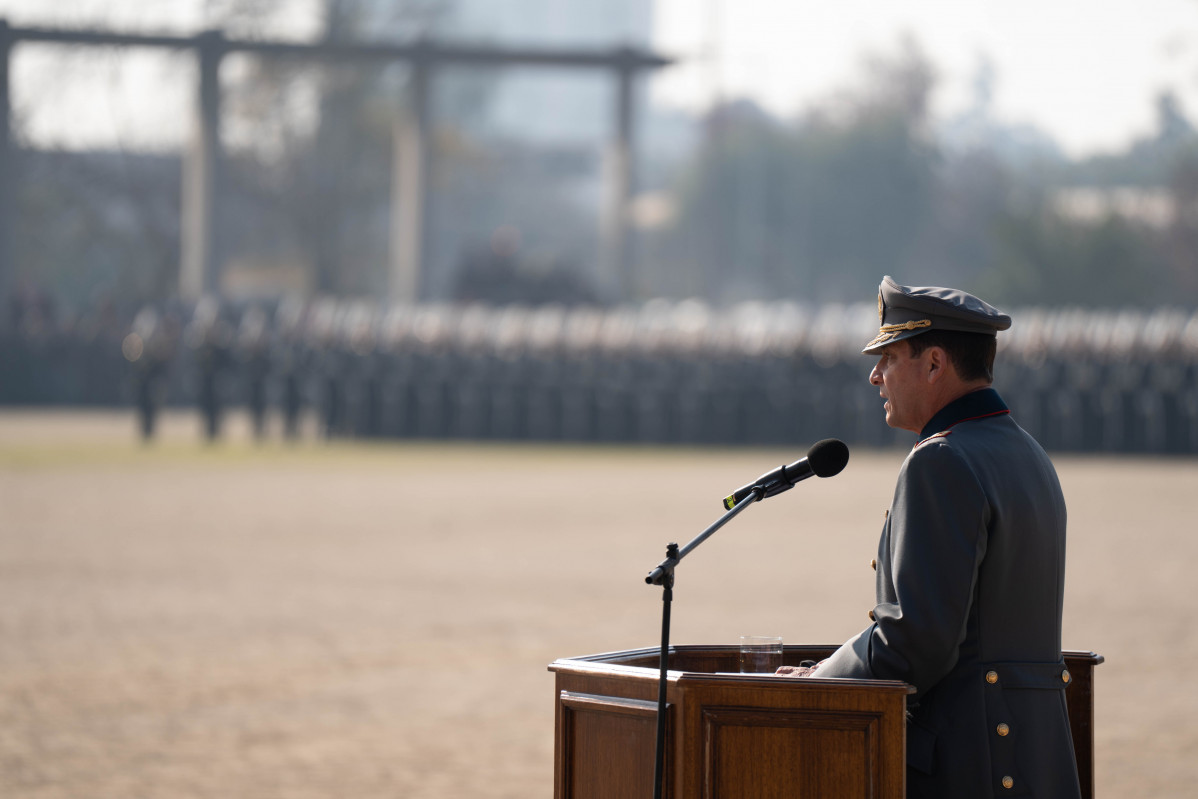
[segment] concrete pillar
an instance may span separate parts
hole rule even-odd
[[[429,284],[426,276],[430,194],[428,184],[431,165],[429,103],[430,66],[428,58],[417,58],[412,61],[408,103],[395,126],[393,159],[389,291],[391,301],[399,304],[416,302],[427,297]]]
[[[613,286],[619,301],[633,301],[636,288],[633,274],[629,229],[629,208],[635,181],[633,158],[634,128],[634,82],[636,70],[629,61],[616,68],[615,128],[606,163],[606,206],[603,213],[602,246],[601,261],[604,266],[604,279]]]
[[[11,237],[13,226],[12,219],[16,207],[15,190],[19,184],[11,138],[10,68],[13,40],[6,20],[0,20],[0,304],[0,320],[8,313],[8,296],[14,288],[15,272],[14,253]]]
[[[196,47],[199,71],[198,101],[193,138],[185,157],[183,182],[181,246],[180,295],[183,299],[193,301],[206,294],[215,294],[219,292],[221,259],[220,246],[220,229],[216,202],[219,192],[222,155],[220,137],[220,93],[219,76],[220,64],[226,50],[223,34],[219,31],[208,31],[197,37]]]

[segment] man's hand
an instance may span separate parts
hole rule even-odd
[[[797,666],[781,666],[775,671],[776,676],[797,677],[807,677],[812,675],[817,669],[819,664],[812,661],[803,661]]]

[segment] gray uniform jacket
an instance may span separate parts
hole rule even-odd
[[[994,389],[982,389],[952,402],[935,416],[902,466],[879,546],[873,623],[822,663],[814,676],[905,680],[917,689],[909,708],[907,765],[908,797],[975,797],[1030,796],[1042,799],[1075,799],[1080,793],[1064,695],[1069,679],[1060,654],[1065,550],[1066,508],[1057,475],[1042,447],[1012,420],[1005,404]]]

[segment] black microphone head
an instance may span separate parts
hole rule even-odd
[[[819,477],[829,477],[840,473],[845,467],[849,459],[849,449],[842,441],[835,439],[824,439],[814,444],[807,453],[807,459],[812,472]]]

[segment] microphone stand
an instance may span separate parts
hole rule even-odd
[[[645,577],[645,583],[663,586],[663,601],[662,624],[659,664],[659,680],[653,799],[661,799],[664,767],[667,679],[670,622],[675,566],[689,553],[752,503],[762,498],[764,491],[761,487],[754,486],[750,493],[737,504],[726,512],[714,523],[680,549],[677,543],[667,544],[667,557]]]

